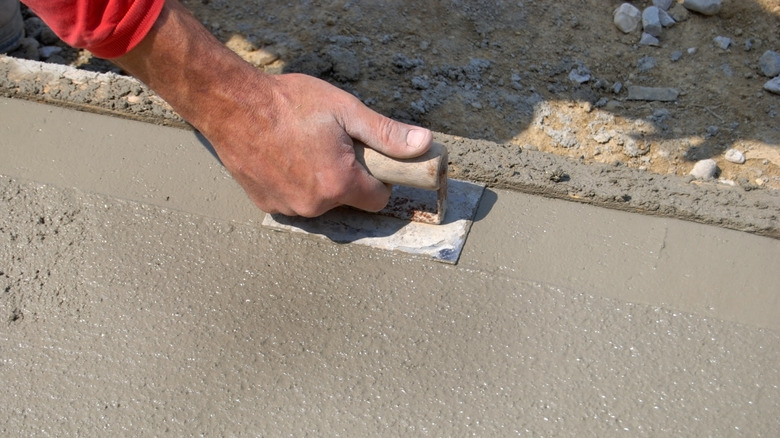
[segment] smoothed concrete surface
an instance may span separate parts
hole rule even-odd
[[[545,197],[570,200],[618,210],[693,221],[772,237],[780,239],[780,190],[761,190],[751,186],[732,186],[712,181],[699,181],[674,175],[661,175],[617,163],[609,164],[588,163],[517,146],[435,133],[436,140],[449,148],[450,177]],[[21,59],[0,55],[0,96],[22,98],[159,124],[188,127],[168,105],[134,78],[114,74],[89,72],[72,67]]]
[[[260,229],[261,216],[194,133],[4,99],[0,104],[0,197],[0,377],[0,428],[4,435],[57,434],[208,434],[364,436],[540,435],[545,436],[774,436],[780,427],[780,330],[778,293],[780,246],[779,240],[677,220],[649,217],[499,190],[488,190],[457,267],[362,247],[343,245]]]

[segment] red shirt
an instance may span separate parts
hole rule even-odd
[[[64,41],[74,47],[85,48],[100,58],[115,58],[125,54],[137,45],[147,34],[160,14],[165,0],[21,0],[30,8]]]

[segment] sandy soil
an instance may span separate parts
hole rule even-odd
[[[696,161],[709,157],[718,161],[720,180],[747,188],[780,188],[780,97],[761,89],[768,79],[761,74],[758,59],[765,51],[780,49],[780,7],[776,0],[726,1],[720,14],[710,17],[692,13],[662,33],[660,47],[639,46],[640,31],[625,35],[612,24],[612,11],[622,2],[590,0],[554,2],[433,1],[422,4],[400,0],[377,2],[333,1],[299,1],[282,7],[261,1],[185,0],[185,4],[223,41],[249,61],[271,73],[298,71],[321,77],[353,93],[379,112],[448,134],[509,144],[521,149],[536,149],[589,162],[619,163],[661,174],[687,175]],[[675,87],[681,94],[675,102],[628,101],[628,86]],[[116,68],[84,51],[66,50],[51,60],[105,72]],[[742,165],[726,161],[723,153],[731,147],[744,153],[748,161]],[[716,36],[729,37],[733,42],[726,51],[713,43]],[[569,77],[573,71],[591,77],[581,85]],[[635,1],[640,9],[652,2]]]

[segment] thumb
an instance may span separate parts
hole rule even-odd
[[[395,121],[373,111],[358,101],[357,105],[351,109],[349,113],[343,115],[343,127],[350,136],[360,141],[375,150],[389,156],[397,158],[412,158],[423,154],[431,147],[433,136],[430,130]]]

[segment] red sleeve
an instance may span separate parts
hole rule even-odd
[[[85,48],[100,58],[115,58],[125,54],[141,42],[153,25],[161,11],[165,0],[21,0],[32,10],[64,41],[74,47]]]

